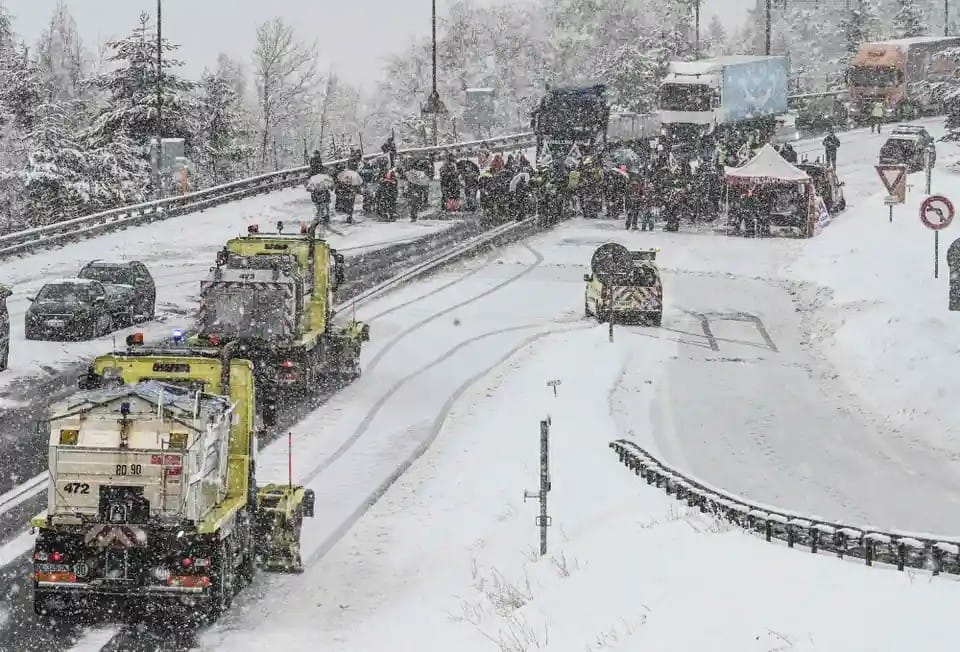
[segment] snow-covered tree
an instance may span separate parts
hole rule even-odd
[[[857,0],[840,25],[845,37],[845,51],[850,55],[854,54],[863,42],[872,40],[879,30],[876,8],[872,0]]]
[[[278,17],[257,27],[257,41],[254,51],[255,74],[260,115],[260,144],[261,164],[267,163],[272,138],[275,145],[286,148],[292,145],[289,141],[290,132],[297,129],[296,121],[306,118],[303,111],[312,109],[307,100],[314,92],[318,80],[317,69],[317,46],[304,43],[298,39],[293,27]]]
[[[662,47],[656,47],[649,43],[640,42],[630,45],[624,45],[613,51],[601,51],[595,69],[596,76],[606,82],[613,96],[614,109],[619,111],[648,112],[655,110],[659,83],[664,71],[664,66],[669,57],[668,51]]]
[[[145,145],[156,137],[158,105],[157,88],[157,46],[149,15],[142,13],[139,25],[126,39],[107,43],[111,52],[107,59],[116,67],[84,82],[86,86],[100,90],[107,95],[106,105],[87,134],[94,146],[101,146],[120,136]],[[159,83],[162,90],[161,117],[163,138],[184,137],[190,146],[190,116],[192,111],[190,91],[195,84],[175,74],[174,70],[184,65],[182,61],[172,58],[169,54],[180,47],[164,40],[162,44],[163,64]]]
[[[235,87],[235,80],[222,77],[214,73],[206,72],[200,81],[194,135],[194,159],[197,165],[201,183],[208,182],[214,184],[222,183],[236,177],[251,153],[249,146],[243,142],[244,130],[241,101]]]
[[[893,21],[894,33],[897,38],[903,38],[924,35],[927,31],[927,22],[924,13],[914,0],[900,0],[899,5],[899,9],[894,16]]]
[[[50,87],[56,100],[76,98],[80,92],[80,81],[87,76],[91,63],[89,54],[85,50],[75,21],[63,0],[59,0],[47,27],[41,35],[36,48],[38,66],[50,80]]]
[[[718,15],[714,14],[711,18],[707,27],[704,51],[710,56],[719,56],[728,54],[728,37],[727,32]]]

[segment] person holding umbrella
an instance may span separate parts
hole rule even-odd
[[[347,215],[347,223],[352,225],[356,194],[363,183],[362,177],[357,171],[348,169],[343,169],[336,175],[336,200],[335,207],[337,211]]]

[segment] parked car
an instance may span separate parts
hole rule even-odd
[[[892,132],[880,150],[879,163],[883,165],[906,165],[909,173],[924,170],[926,152],[929,147],[932,153],[932,167],[936,163],[936,151],[933,138],[924,127],[915,125],[898,125]]]
[[[6,300],[13,292],[5,286],[0,285],[0,371],[6,370],[8,366],[10,347],[10,327],[9,314]]]
[[[833,168],[822,163],[812,163],[804,161],[796,165],[811,177],[816,191],[824,201],[826,208],[831,214],[843,211],[846,207],[846,203],[842,188],[844,184],[837,176]]]
[[[804,100],[802,107],[798,110],[797,123],[798,128],[810,131],[825,130],[830,127],[839,128],[845,127],[849,120],[849,111],[846,104],[836,96],[825,95]]]
[[[139,261],[119,262],[110,262],[95,260],[86,264],[78,273],[79,278],[94,280],[113,285],[124,285],[132,287],[135,295],[134,313],[136,321],[148,321],[155,317],[156,286],[153,278],[146,266]]]
[[[50,339],[92,339],[111,332],[117,325],[128,325],[133,323],[135,298],[133,288],[125,285],[105,284],[95,280],[74,278],[55,281],[45,285],[36,296],[29,299],[32,303],[25,316],[25,336],[27,340]]]

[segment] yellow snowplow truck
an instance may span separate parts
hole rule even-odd
[[[276,233],[261,232],[258,225],[249,225],[247,235],[229,240],[220,252],[208,278],[202,282],[197,334],[190,341],[199,345],[221,346],[235,341],[241,355],[254,363],[258,387],[268,404],[282,388],[308,390],[318,386],[333,386],[350,382],[360,376],[359,356],[362,343],[369,339],[369,326],[353,320],[340,327],[334,325],[334,294],[344,278],[344,259],[320,235],[320,221],[316,220],[311,224],[302,224],[285,233],[284,223],[278,223]]]
[[[599,247],[594,253],[591,260],[591,273],[583,275],[586,285],[584,303],[585,317],[595,316],[600,322],[641,323],[659,327],[662,323],[663,291],[659,270],[656,264],[657,249],[631,251],[617,243],[607,243]]]
[[[242,585],[252,582],[258,565],[268,570],[302,570],[299,545],[301,519],[314,516],[314,492],[292,484],[255,485],[258,422],[252,362],[234,356],[236,345],[213,348],[182,347],[144,347],[142,333],[129,336],[127,350],[97,357],[79,383],[80,391],[52,407],[41,425],[49,437],[49,481],[47,509],[31,520],[38,532],[33,557],[34,604],[37,614],[84,612],[91,603],[98,607],[125,606],[141,598],[150,608],[184,604],[204,619],[213,620],[227,608]]]

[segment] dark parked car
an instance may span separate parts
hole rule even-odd
[[[135,297],[134,315],[137,321],[148,321],[155,317],[156,285],[147,267],[138,261],[120,262],[107,262],[99,260],[94,260],[85,265],[78,274],[79,278],[94,280],[113,285],[126,285],[133,288]]]
[[[927,130],[922,126],[908,125],[900,125],[894,129],[880,151],[879,161],[880,165],[906,165],[909,173],[923,170],[925,165],[925,152],[929,147],[932,152],[932,166],[936,161],[936,152],[933,139]]]
[[[131,286],[106,284],[90,279],[64,279],[44,285],[36,297],[30,298],[32,304],[25,315],[25,336],[27,340],[48,339],[92,339],[113,331],[116,326],[133,324],[135,297]]]
[[[836,97],[828,96],[814,97],[805,100],[797,115],[797,127],[804,130],[824,130],[829,127],[842,128],[846,126],[849,118],[849,112],[845,103]]]
[[[847,207],[842,188],[844,184],[837,176],[835,170],[823,163],[811,163],[805,161],[796,165],[810,176],[818,194],[822,197],[827,208],[830,213],[837,213],[842,211]]]

